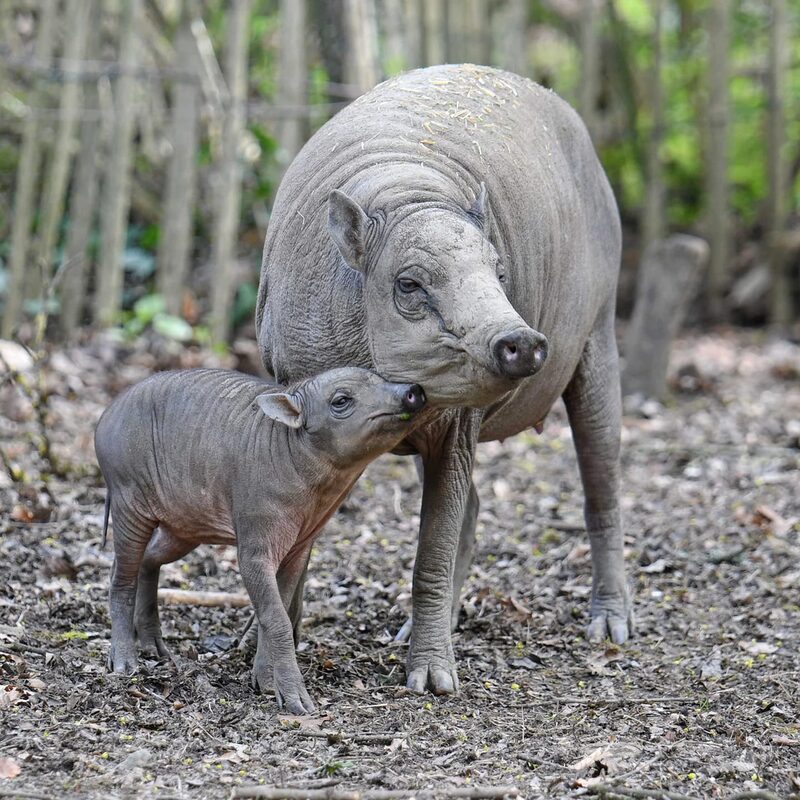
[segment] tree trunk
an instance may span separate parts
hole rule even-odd
[[[649,92],[651,107],[651,126],[648,147],[645,198],[642,222],[642,251],[646,250],[651,243],[662,238],[664,234],[664,187],[661,148],[664,130],[662,67],[662,28],[663,0],[653,0],[653,10],[654,20],[652,73]]]
[[[306,8],[305,0],[281,0],[280,13],[280,22],[278,88],[277,96],[279,105],[300,107],[306,104],[307,91],[306,34],[305,30]],[[298,114],[281,120],[277,126],[277,139],[282,152],[282,160],[284,167],[289,165],[304,143],[304,118]]]
[[[346,70],[346,82],[354,87],[358,94],[362,94],[375,86],[380,79],[377,49],[377,27],[374,0],[344,0],[345,27],[347,43]]]
[[[407,28],[403,16],[403,0],[382,0],[381,11],[379,15],[383,36],[384,43],[382,64],[384,75],[394,75],[408,68],[410,61],[408,57],[406,39]]]
[[[695,295],[702,271],[708,258],[709,248],[704,240],[689,235],[676,235],[652,244],[644,254],[640,268],[634,312],[625,339],[624,355],[625,359],[622,381],[624,395],[641,394],[647,397],[662,398],[666,390],[666,378],[671,345],[684,319],[689,305]]]
[[[422,66],[426,66],[445,63],[446,59],[446,0],[418,0],[420,4],[420,16],[422,36]]]
[[[485,0],[450,0],[446,7],[447,39],[447,61],[454,62],[490,63],[491,58],[491,29],[488,5]]]
[[[81,89],[78,79],[68,79],[62,89],[60,98],[58,130],[49,171],[44,186],[42,218],[38,252],[39,258],[44,268],[49,270],[53,259],[53,252],[57,243],[59,223],[61,223],[77,124]],[[74,63],[84,59],[92,4],[87,0],[69,0],[66,9],[66,43],[64,57],[69,62]]]
[[[128,0],[124,3],[120,26],[120,74],[117,81],[114,103],[115,117],[111,141],[112,157],[107,159],[102,195],[101,212],[101,246],[98,270],[98,283],[95,296],[95,322],[101,326],[114,324],[120,308],[123,279],[122,261],[130,200],[130,182],[137,82],[134,73],[137,63],[138,31],[143,0]]]
[[[218,202],[214,230],[212,265],[211,330],[213,341],[225,342],[230,332],[230,311],[236,288],[233,277],[240,212],[242,171],[238,150],[246,122],[248,29],[252,0],[231,0],[228,21],[225,67],[230,96],[230,107],[226,117],[219,168]]]
[[[600,54],[600,13],[602,0],[586,0],[584,7],[579,19],[579,32],[581,56],[580,81],[578,104],[579,112],[593,140],[596,141],[597,133],[597,103],[599,84]]]
[[[30,242],[36,190],[41,162],[41,148],[39,120],[34,109],[42,104],[44,79],[37,79],[24,123],[19,164],[17,169],[14,212],[11,235],[11,251],[9,263],[9,283],[4,306],[1,334],[3,338],[10,338],[19,320],[26,291],[26,274],[39,269],[36,264],[31,265],[29,258]],[[52,56],[55,42],[55,30],[58,4],[57,0],[42,0],[39,9],[39,26],[35,48],[35,59],[43,65],[48,64]]]
[[[786,141],[785,122],[785,92],[787,65],[788,34],[786,0],[771,0],[770,45],[768,79],[767,152],[768,200],[768,223],[772,285],[770,309],[770,323],[779,328],[785,328],[791,323],[793,315],[792,289],[787,270],[787,259],[784,249],[779,243],[786,219],[787,176],[784,155]]]
[[[499,45],[497,54],[499,65],[510,71],[524,76],[528,75],[527,28],[527,7],[526,0],[507,0],[497,14],[496,39]]]
[[[711,0],[708,21],[709,51],[709,94],[707,158],[708,162],[707,190],[709,238],[711,252],[709,268],[708,287],[709,308],[712,319],[719,320],[723,312],[723,297],[725,290],[730,247],[729,236],[728,181],[727,177],[729,141],[729,47],[730,5],[729,0]]]
[[[196,189],[197,156],[199,132],[199,66],[195,60],[196,50],[191,27],[195,9],[193,0],[183,0],[175,45],[175,63],[177,68],[197,76],[197,82],[176,79],[172,87],[171,154],[167,178],[166,197],[162,219],[157,260],[157,283],[159,292],[165,300],[167,312],[174,315],[180,314],[183,290],[190,262]]]
[[[402,0],[404,15],[406,50],[406,58],[405,69],[411,69],[423,66],[424,62],[424,28],[420,0]]]
[[[95,216],[98,181],[98,153],[101,145],[103,126],[98,119],[85,118],[80,124],[80,147],[69,200],[69,225],[63,259],[68,265],[61,281],[60,294],[60,327],[66,339],[72,338],[81,321],[84,309],[88,271],[88,244]],[[97,80],[85,83],[82,92],[84,106],[88,109],[99,109],[99,101]],[[100,25],[90,25],[86,50],[89,58],[96,58],[100,48]],[[86,0],[91,19],[98,5],[96,0]]]

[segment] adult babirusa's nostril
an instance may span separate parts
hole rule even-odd
[[[401,403],[404,409],[408,411],[416,411],[422,408],[426,401],[424,391],[420,385],[416,384],[407,387],[403,395]]]
[[[547,340],[542,334],[530,328],[522,328],[497,335],[491,345],[492,353],[499,372],[508,378],[522,378],[535,374],[543,365],[547,356]]]

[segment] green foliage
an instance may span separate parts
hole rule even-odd
[[[133,339],[140,335],[149,328],[169,339],[184,343],[202,340],[207,333],[206,329],[194,328],[183,318],[166,313],[166,304],[164,298],[158,294],[149,294],[141,298],[134,303],[132,310],[123,312],[121,316],[121,333],[124,339]]]

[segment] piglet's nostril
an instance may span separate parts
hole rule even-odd
[[[424,406],[426,400],[422,387],[417,384],[415,384],[408,387],[404,393],[401,403],[405,410],[413,412],[418,410]]]

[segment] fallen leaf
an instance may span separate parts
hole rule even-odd
[[[739,646],[751,655],[771,654],[776,652],[780,647],[764,642],[760,642],[750,641],[752,642],[739,641]]]
[[[22,692],[12,685],[2,685],[0,688],[0,709],[7,709],[19,702],[23,697]]]
[[[664,558],[660,558],[648,565],[640,568],[640,572],[648,574],[663,573],[670,567],[668,563]]]
[[[20,773],[21,769],[18,763],[13,759],[8,757],[0,758],[0,778],[8,778],[6,779],[14,778]]]

